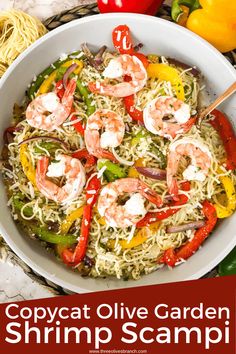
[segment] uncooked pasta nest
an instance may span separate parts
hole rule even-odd
[[[7,69],[17,57],[22,52],[39,38],[44,35],[47,31],[43,24],[42,24],[40,20],[25,13],[19,10],[12,10],[0,12],[0,78],[4,74]]]

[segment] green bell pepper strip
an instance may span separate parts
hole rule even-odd
[[[54,233],[49,231],[44,228],[40,227],[37,227],[32,229],[32,231],[38,236],[41,241],[43,241],[54,244],[57,244],[70,246],[77,243],[78,242],[77,238],[79,237],[77,236],[68,234],[64,235]]]
[[[61,60],[59,59],[52,64],[44,70],[39,74],[34,82],[32,82],[28,90],[27,91],[27,96],[31,99],[33,99],[36,93],[41,85],[45,79],[45,77],[50,75],[54,70],[59,68],[64,62],[68,61],[69,58],[73,59],[73,57],[79,54],[79,51],[78,51],[70,54],[65,60]]]
[[[50,153],[54,153],[59,147],[60,149],[60,145],[56,143],[48,142],[43,142],[39,144],[39,147],[35,146],[34,148],[34,152],[37,153],[42,154],[43,152],[43,150],[42,149],[45,149]],[[43,148],[41,149],[40,149],[41,146]]]
[[[30,227],[28,223],[25,223],[28,230],[29,228],[32,233],[33,233],[38,236],[41,241],[44,241],[50,243],[63,245],[70,246],[76,243],[77,243],[77,236],[68,234],[64,235],[57,234],[49,231],[46,228],[42,227],[37,227],[30,225]],[[20,212],[21,208],[26,204],[18,198],[20,197],[16,195],[16,196],[13,197],[13,205],[16,211]],[[25,207],[24,210],[24,216],[29,217],[33,215],[33,209],[30,207]]]
[[[98,169],[100,169],[104,167],[105,165],[106,169],[104,172],[104,175],[108,182],[112,182],[120,178],[125,178],[126,176],[127,175],[125,170],[117,164],[114,163],[109,160],[105,159],[99,159],[97,163]]]
[[[141,139],[145,139],[149,137],[150,136],[146,131],[142,130],[141,130],[132,138],[131,143],[131,145],[134,146],[138,145],[140,143]]]
[[[50,243],[63,245],[70,246],[76,243],[77,243],[77,236],[68,234],[64,235],[54,233],[49,231],[44,227],[37,227],[25,222],[25,226],[29,229],[31,230],[31,232],[38,236],[40,240]],[[16,194],[13,198],[13,205],[16,211],[19,212],[25,204],[21,199],[20,201],[20,195]],[[24,208],[24,216],[29,217],[33,215],[33,209],[29,206]]]
[[[200,8],[200,5],[199,0],[173,0],[172,5],[171,12],[171,16],[174,21],[177,22],[179,17],[183,12],[181,5],[183,5],[189,8],[189,11],[190,13],[199,8]]]
[[[87,107],[87,108],[86,112],[88,116],[89,116],[95,112],[95,105],[92,105],[92,101],[90,97],[89,98],[90,92],[87,87],[83,85],[80,79],[77,79],[77,88],[85,103]]]
[[[18,212],[22,211],[21,210],[23,206],[24,207],[25,203],[21,200],[20,199],[20,195],[17,194],[13,196],[12,205],[13,203],[14,209]],[[29,206],[25,207],[24,210],[24,215],[27,217],[31,217],[33,214],[33,209]]]
[[[218,268],[218,272],[220,276],[231,275],[235,275],[236,273],[236,246],[228,255],[219,265]]]

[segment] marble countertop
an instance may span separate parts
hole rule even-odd
[[[59,13],[62,11],[67,10],[79,5],[93,3],[96,1],[92,0],[62,0],[64,1],[58,0],[0,0],[0,10],[6,10],[4,9],[14,8],[19,9],[37,17],[43,20],[54,15]]]

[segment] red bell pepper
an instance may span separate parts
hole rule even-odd
[[[128,12],[145,14],[154,15],[156,14],[162,2],[162,0],[147,0],[143,1],[127,0],[98,0],[97,3],[98,3],[98,7],[101,13],[114,12]]]
[[[89,153],[86,148],[73,152],[72,157],[76,158],[80,160],[86,160],[85,167],[88,168],[89,168],[95,165],[96,163],[96,157],[90,154]]]
[[[101,185],[100,179],[97,178],[97,174],[90,179],[86,188],[86,200],[87,204],[84,206],[83,215],[79,240],[74,252],[68,249],[64,250],[62,253],[62,259],[64,263],[70,266],[75,266],[79,264],[83,259],[86,253],[89,235],[92,216],[92,209],[98,198],[99,192]]]
[[[61,100],[65,92],[65,89],[63,84],[63,80],[59,80],[56,84],[55,89],[55,91],[60,100]]]
[[[140,110],[135,107],[135,96],[133,95],[131,95],[126,97],[125,96],[124,101],[125,107],[127,112],[133,120],[138,121],[142,123],[144,122],[143,117],[143,111]]]
[[[73,125],[76,131],[83,136],[84,134],[85,128],[81,122],[82,121],[79,121],[73,124]],[[74,116],[71,116],[71,121],[77,120],[78,117],[76,115],[72,115]],[[73,106],[71,112],[75,112],[75,110]]]
[[[135,95],[131,95],[124,98],[124,103],[126,110],[132,119],[139,122],[143,123],[143,111],[140,110],[136,108],[135,103]],[[136,56],[139,60],[141,60],[146,69],[149,64],[147,57],[144,54],[140,53],[135,53],[135,51],[132,55]],[[125,77],[125,81],[129,81],[130,79],[129,77]]]
[[[118,50],[120,54],[133,54],[133,52],[134,52],[132,39],[129,27],[126,25],[119,25],[113,30],[112,35],[112,39],[114,47]]]
[[[215,128],[219,135],[224,145],[225,150],[227,155],[227,161],[226,165],[228,170],[232,170],[236,169],[236,135],[233,128],[231,123],[227,117],[221,112],[217,110],[215,110],[211,112],[214,116],[214,119],[210,121],[211,125]]]
[[[149,62],[146,56],[142,53],[140,53],[134,52],[132,55],[137,57],[142,63],[145,68],[146,70],[149,64]]]
[[[145,226],[149,226],[153,223],[163,220],[173,215],[179,211],[181,209],[169,209],[165,211],[155,212],[148,212],[143,219],[139,221],[136,225],[136,227],[140,228]],[[173,201],[168,205],[171,206],[180,206],[186,204],[188,200],[188,197],[184,194],[180,194],[178,200],[179,201]],[[190,189],[190,184],[188,181],[184,182],[183,182],[181,186],[182,190],[187,191],[191,190]]]
[[[135,52],[132,39],[131,33],[129,27],[125,25],[120,25],[114,29],[112,34],[113,44],[116,49],[122,54],[128,54],[136,56],[139,60],[141,60],[146,69],[149,64],[148,60],[144,54]],[[124,102],[126,109],[126,110],[132,119],[139,122],[143,123],[143,112],[135,107],[135,95],[131,95],[124,98]],[[128,82],[131,78],[127,76],[125,76],[124,80]]]
[[[185,260],[192,256],[198,249],[204,241],[209,235],[215,227],[217,221],[217,217],[215,207],[211,203],[206,200],[202,203],[203,208],[202,210],[204,215],[206,218],[206,224],[201,228],[196,231],[192,240],[187,242],[187,243],[176,250],[176,251],[172,248],[166,250],[163,256],[159,262],[164,263],[172,267],[180,260]]]
[[[56,84],[55,89],[55,91],[57,95],[60,99],[61,100],[65,92],[64,86],[63,84],[63,80],[59,80]],[[81,122],[77,122],[73,124],[73,125],[75,129],[79,134],[84,135],[84,131],[85,129],[82,124]],[[71,121],[76,120],[77,120],[77,116],[75,115],[74,114],[71,118]],[[70,113],[75,112],[75,108],[73,106]]]

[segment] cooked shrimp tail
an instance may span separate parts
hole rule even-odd
[[[178,171],[179,164],[182,157],[189,157],[191,160],[191,164],[187,167],[183,173],[183,178],[187,180],[195,180],[203,182],[206,177],[210,167],[212,158],[211,153],[206,145],[199,141],[194,139],[188,138],[182,138],[169,145],[169,151],[167,159],[167,183],[169,192],[176,200],[178,193],[178,187],[176,179],[176,175]]]
[[[143,113],[145,128],[154,134],[162,136],[166,138],[171,139],[175,138],[179,134],[185,133],[190,130],[195,121],[195,118],[190,118],[190,106],[182,101],[176,98],[169,96],[161,96],[148,103],[144,110],[144,115]]]
[[[116,147],[120,145],[123,139],[124,134],[125,130],[125,125],[123,119],[116,113],[110,110],[98,110],[94,113],[88,118],[86,127],[84,135],[86,147],[90,154],[91,154],[98,158],[106,158],[114,162],[118,162],[114,156],[107,148],[112,147]],[[103,128],[105,132],[100,133]]]
[[[112,79],[128,76],[132,79],[128,82],[122,82],[114,85],[108,84],[105,82],[89,82],[89,88],[92,92],[97,93],[104,95],[118,97],[126,97],[136,93],[142,89],[145,85],[147,81],[147,73],[142,61],[135,56],[132,56],[127,54],[123,54],[116,58],[111,60],[107,67],[103,73],[104,77]]]
[[[101,216],[105,217],[107,225],[114,227],[119,227],[123,228],[134,225],[146,215],[147,211],[144,204],[146,199],[161,207],[162,203],[161,197],[148,186],[144,183],[138,179],[132,178],[122,178],[114,182],[110,183],[103,188],[100,194],[98,201],[98,210]],[[126,201],[124,205],[119,205],[117,199],[127,193],[130,195],[130,198]]]
[[[153,190],[147,185],[144,183],[140,181],[138,191],[140,191],[141,194],[152,203],[160,207],[163,205],[163,202],[160,196]]]
[[[28,123],[33,127],[44,130],[48,131],[52,131],[56,129],[67,119],[71,111],[73,103],[73,96],[75,91],[76,85],[76,80],[71,79],[68,84],[66,88],[65,92],[62,98],[61,102],[55,92],[51,92],[40,95],[33,100],[28,106],[26,110],[26,118]]]
[[[66,203],[76,198],[80,195],[85,184],[85,172],[81,162],[77,159],[67,155],[57,155],[57,162],[49,164],[50,159],[46,156],[41,157],[37,164],[36,175],[36,185],[39,190],[45,197],[58,203]],[[61,177],[66,176],[66,181],[65,186],[61,187],[51,181],[48,177]]]

